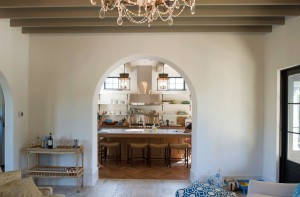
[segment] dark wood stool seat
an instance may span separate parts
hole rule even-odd
[[[132,167],[132,161],[135,159],[139,159],[146,160],[148,165],[148,157],[146,157],[145,151],[147,151],[148,147],[148,143],[128,143],[127,148],[127,163],[131,165]],[[138,149],[142,150],[142,156],[133,157],[133,151],[134,149]]]
[[[151,163],[152,159],[164,159],[165,161],[165,165],[168,166],[168,148],[169,150],[168,146],[169,147],[167,143],[163,143],[159,144],[150,143],[148,147],[148,163],[151,168]],[[154,149],[163,149],[164,151],[164,158],[152,158],[152,154],[151,156],[152,151],[151,150]]]
[[[167,163],[169,163],[169,167],[171,167],[171,160],[177,160],[182,158],[172,158],[171,153],[172,149],[183,150],[184,150],[184,160],[185,164],[187,167],[188,169],[189,156],[190,144],[186,143],[181,143],[183,144],[169,144],[168,157],[169,162]]]
[[[100,142],[99,144],[100,158],[100,162],[102,165],[102,159],[104,158],[105,161],[107,161],[107,159],[115,159],[117,165],[120,161],[121,163],[121,147],[120,142],[109,142],[105,141],[107,142]],[[113,156],[110,158],[108,156],[108,149],[115,149],[115,155],[111,155]]]

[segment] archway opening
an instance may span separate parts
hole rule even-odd
[[[0,85],[2,93],[0,101],[1,109],[0,108],[1,114],[1,123],[0,127],[2,127],[2,132],[0,132],[1,137],[2,141],[0,149],[2,161],[0,165],[5,171],[10,171],[15,169],[14,163],[14,159],[13,134],[13,101],[11,91],[7,81],[3,74],[0,71]]]
[[[190,89],[189,82],[180,68],[168,61],[155,57],[135,57],[127,60],[123,60],[113,66],[112,71],[105,76],[100,83],[97,94],[98,102],[97,107],[98,129],[105,133],[111,133],[111,130],[116,129],[130,130],[136,132],[153,132],[153,127],[158,130],[163,129],[169,129],[170,132],[184,132],[185,126],[192,121],[192,105],[191,101],[195,96]],[[100,136],[98,131],[98,140],[103,140],[116,141],[120,142],[123,154],[121,163],[127,164],[127,144],[132,141],[140,143],[141,140],[134,139],[127,136],[119,136],[118,139],[112,137]],[[149,143],[159,143],[166,142],[167,144],[172,143],[165,138],[155,139],[154,142],[144,137],[142,141]],[[184,143],[187,136],[180,139],[175,137],[175,143]],[[123,174],[118,172],[118,168],[112,168],[108,174]],[[176,153],[177,159],[184,157],[178,149]],[[101,159],[100,151],[98,151],[98,162],[101,163]],[[184,179],[190,179],[189,174],[190,168],[187,168],[188,175]],[[102,173],[102,177],[107,178],[121,178],[119,177],[105,177],[106,175]],[[162,156],[163,150],[158,150],[159,156]],[[185,162],[180,161],[174,163],[179,165]],[[99,171],[101,176],[101,172],[109,168],[106,167]],[[168,80],[160,82],[161,78],[166,78]],[[136,130],[132,130],[127,128],[139,128]],[[125,83],[123,79],[124,75],[127,80]],[[107,154],[113,154],[113,150]],[[157,100],[151,97],[157,97]]]
[[[3,91],[1,85],[0,86],[0,165],[1,171],[5,171],[5,103]]]

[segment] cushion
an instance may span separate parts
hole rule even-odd
[[[293,196],[294,197],[300,197],[300,185],[299,183],[294,191]]]
[[[8,183],[15,180],[20,179],[21,179],[21,170],[15,170],[17,171],[12,171],[8,172],[0,173],[0,186]]]
[[[29,177],[27,178],[15,180],[6,184],[1,186],[0,189],[0,196],[11,197],[42,197],[43,195],[33,181],[32,177]]]
[[[283,183],[266,182],[262,181],[250,180],[249,183],[248,190],[248,194],[260,194],[274,196],[286,197],[290,197],[292,196],[294,191],[297,186],[297,184]]]
[[[236,194],[232,192],[228,191],[225,190],[209,184],[207,183],[202,183],[197,181],[188,187],[183,189],[180,189],[176,191],[176,197],[189,197],[193,196],[202,197],[212,197],[210,196],[219,197],[236,197]]]

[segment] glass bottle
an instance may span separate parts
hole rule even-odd
[[[52,133],[50,133],[50,135],[47,141],[48,148],[51,149],[53,148],[53,142]]]

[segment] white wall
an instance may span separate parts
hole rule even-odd
[[[278,180],[279,170],[279,121],[279,88],[279,70],[285,68],[297,65],[300,65],[300,58],[299,54],[300,48],[300,17],[286,18],[286,23],[284,26],[280,26],[273,28],[273,32],[265,36],[265,56],[264,87],[265,91],[264,108],[265,112],[264,121],[264,165],[263,170],[265,179],[274,181]]]
[[[24,153],[24,149],[27,145],[28,125],[28,35],[21,34],[19,28],[9,28],[9,20],[1,19],[0,24],[0,83],[3,89],[5,101],[5,110],[6,124],[5,133],[6,137],[5,152],[5,165],[6,170],[21,169],[19,168],[26,169],[26,158]],[[19,119],[18,115],[18,111],[24,111],[24,117]]]
[[[148,34],[86,34],[30,35],[29,72],[29,104],[30,110],[29,129],[32,137],[37,131],[54,132],[55,139],[64,136],[79,139],[85,146],[86,183],[92,185],[97,178],[96,156],[96,127],[97,95],[106,76],[121,64],[130,61],[137,57],[155,57],[159,60],[166,60],[169,65],[174,67],[187,81],[193,97],[193,128],[192,179],[214,174],[219,168],[224,175],[237,176],[262,176],[262,146],[263,128],[262,121],[263,107],[262,102],[263,94],[262,75],[264,59],[264,39],[263,35],[196,33],[181,34],[175,33],[160,33]],[[69,162],[61,157],[57,162],[64,163]]]

